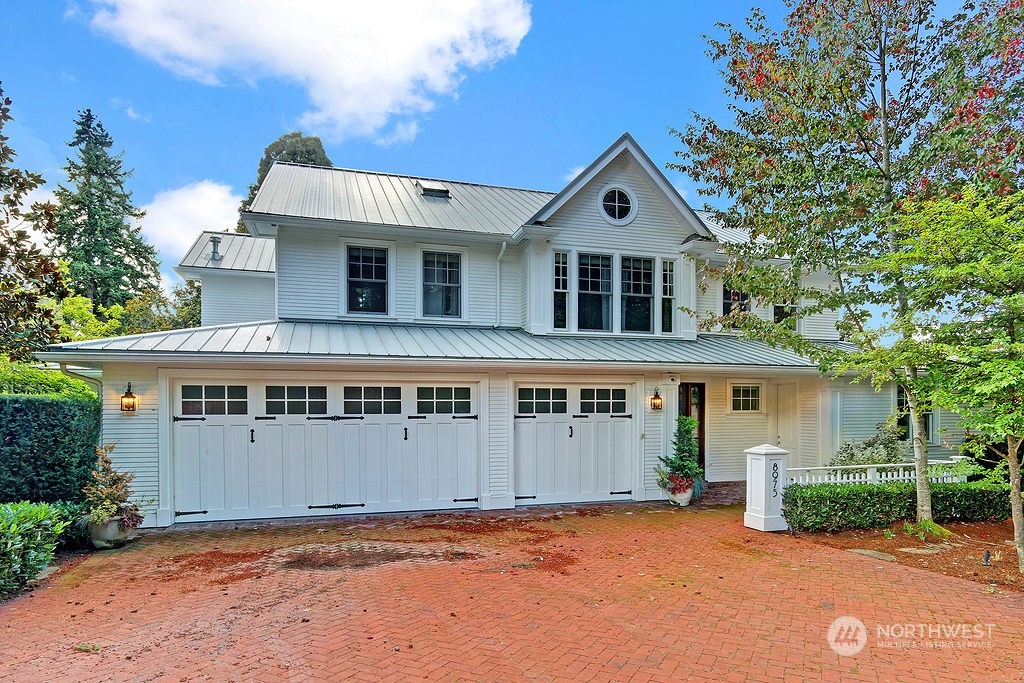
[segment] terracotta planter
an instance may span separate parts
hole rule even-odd
[[[100,549],[111,549],[120,547],[126,543],[131,529],[121,530],[119,527],[121,517],[109,519],[105,524],[99,524],[89,523],[89,528],[92,542],[95,548]]]
[[[692,486],[687,490],[680,493],[668,493],[668,497],[671,503],[680,506],[688,506],[690,503],[694,493],[694,489]]]

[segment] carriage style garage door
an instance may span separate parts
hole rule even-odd
[[[475,385],[379,384],[335,382],[225,383],[176,383],[173,436],[174,508],[176,521],[204,521],[299,516],[353,512],[399,511],[470,507],[477,506],[479,425]]]
[[[515,494],[519,504],[581,502],[631,499],[633,495],[632,470],[638,451],[630,405],[630,389],[622,386],[522,385],[516,387],[515,426]]]

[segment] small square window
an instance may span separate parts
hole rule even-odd
[[[734,412],[761,412],[761,394],[762,388],[760,384],[746,385],[736,384],[731,386],[731,410]]]

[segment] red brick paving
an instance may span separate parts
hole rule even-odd
[[[0,681],[152,681],[316,681],[320,680],[625,681],[1018,681],[1024,678],[1024,596],[819,546],[784,534],[766,534],[743,528],[740,506],[675,509],[665,504],[622,504],[601,506],[540,508],[530,511],[318,520],[292,524],[192,527],[148,533],[125,549],[98,553],[34,591],[0,606]],[[952,648],[892,648],[876,643],[877,624],[994,623],[991,640],[951,642]],[[839,657],[824,638],[832,620],[843,615],[857,616],[868,626],[868,646],[857,656]],[[319,562],[341,568],[284,568]],[[99,653],[75,650],[88,644],[99,645]]]

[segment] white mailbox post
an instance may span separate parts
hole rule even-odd
[[[746,510],[744,516],[744,526],[763,531],[785,531],[788,525],[782,514],[782,496],[787,480],[787,458],[790,451],[768,444],[764,444],[743,451],[747,456]]]

